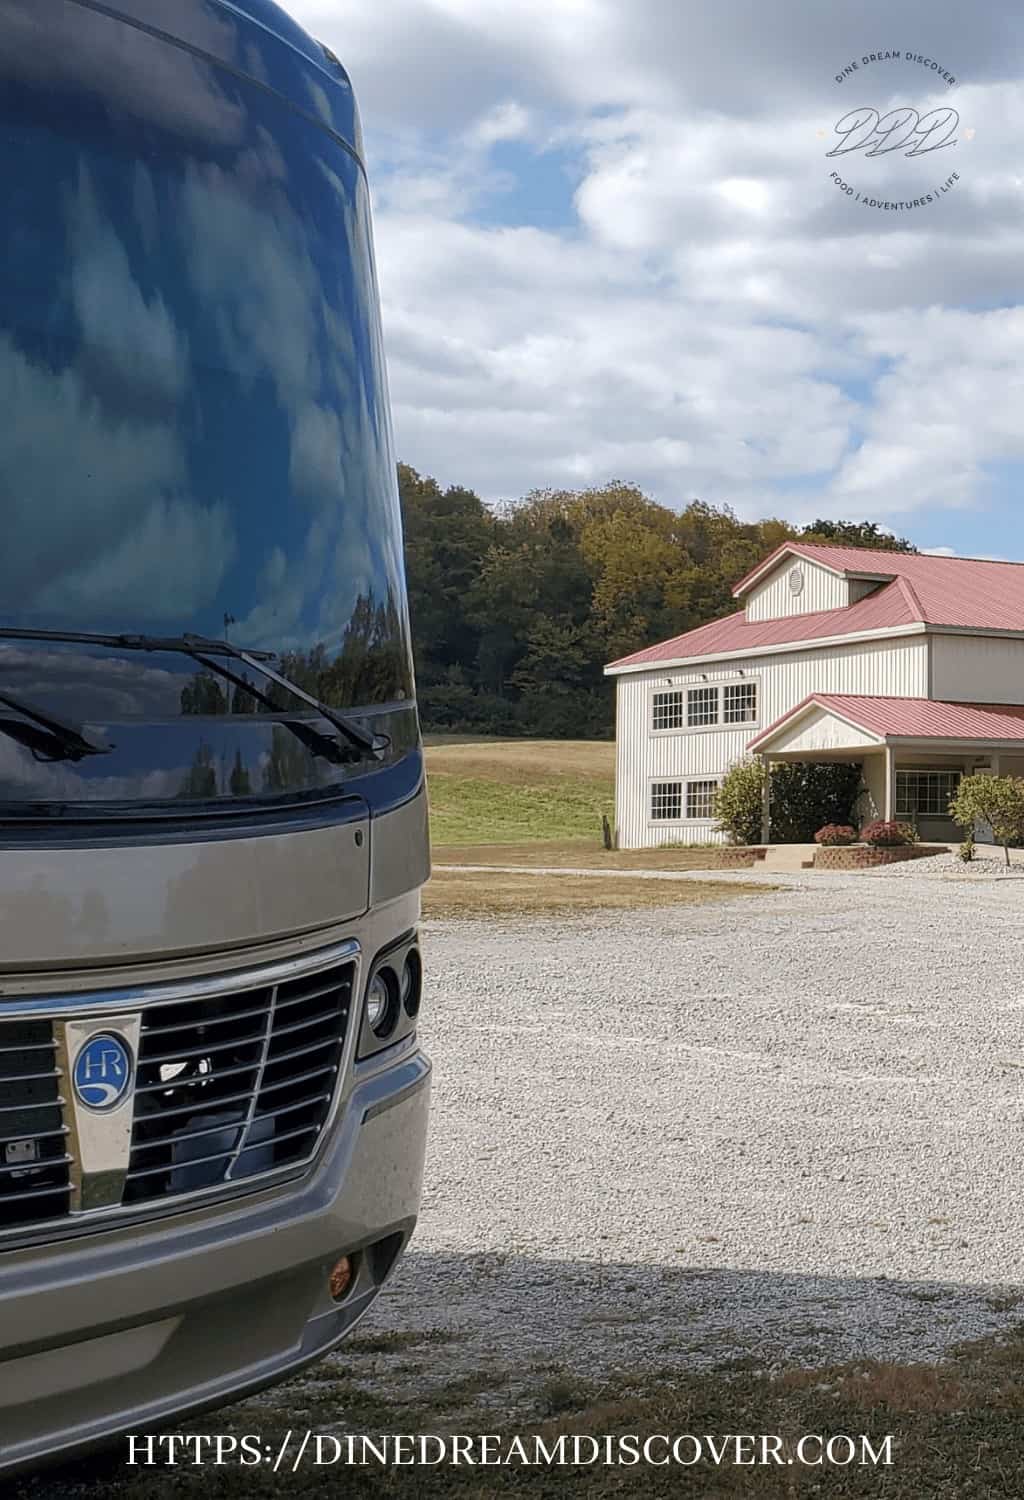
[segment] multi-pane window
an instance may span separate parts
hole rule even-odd
[[[712,818],[714,811],[714,801],[717,785],[716,780],[700,780],[687,782],[686,801],[686,820],[706,820]]]
[[[654,692],[653,700],[652,726],[654,730],[665,730],[681,728],[685,725],[684,693],[680,691]]]
[[[737,683],[728,683],[723,686],[722,719],[725,724],[753,723],[757,720],[757,686],[755,681],[744,681]]]
[[[735,681],[654,691],[651,698],[651,727],[654,732],[713,727],[721,725],[755,725],[758,717],[758,685],[756,680],[742,679]]]
[[[909,816],[916,814],[927,816],[947,816],[950,801],[956,794],[961,777],[960,771],[930,770],[897,770],[895,778],[895,812],[898,817]]]
[[[690,688],[687,693],[687,727],[702,727],[716,724],[718,720],[718,707],[719,687],[710,687]]]
[[[653,782],[651,789],[651,821],[680,820],[682,816],[683,798],[683,784],[680,780],[669,782]]]
[[[662,781],[651,783],[651,821],[708,821],[714,817],[714,798],[718,788],[718,781],[711,779],[687,781]]]

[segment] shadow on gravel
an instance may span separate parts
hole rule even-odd
[[[271,1464],[288,1429],[328,1434],[527,1433],[839,1433],[892,1434],[900,1481],[888,1471],[886,1495],[1019,1495],[1024,1492],[1024,1456],[1017,1453],[1024,1410],[1024,1288],[735,1271],[702,1267],[545,1260],[521,1253],[474,1255],[415,1253],[406,1258],[386,1296],[341,1350],[288,1383],[223,1411],[175,1423],[175,1433],[259,1439],[264,1462],[242,1467],[236,1453],[217,1466],[209,1443],[197,1467],[189,1450],[175,1468],[127,1468],[127,1447],[6,1483],[4,1500],[213,1500],[222,1496],[384,1496],[401,1488],[424,1497],[532,1495],[588,1496],[621,1493],[621,1468],[404,1468],[303,1466],[274,1474]],[[694,1494],[786,1497],[819,1492],[822,1469],[720,1469],[702,1463],[685,1471],[645,1467],[627,1472],[650,1495],[669,1495],[682,1479]],[[829,1492],[843,1496],[878,1494],[878,1469],[829,1470]]]

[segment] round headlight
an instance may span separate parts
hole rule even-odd
[[[370,983],[367,994],[366,1009],[367,1021],[374,1034],[380,1038],[386,1037],[393,1030],[397,1020],[399,1005],[397,990],[397,981],[391,970],[383,969],[375,974]]]
[[[420,957],[414,948],[407,956],[402,975],[402,1002],[406,1011],[411,1019],[419,1012],[422,986],[422,973]]]

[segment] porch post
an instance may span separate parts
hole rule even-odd
[[[884,821],[893,821],[895,802],[895,759],[892,747],[886,742],[884,753],[885,757],[885,786]]]
[[[1001,754],[997,751],[992,751],[990,758],[992,774],[995,776],[1000,776],[1001,760]]]
[[[770,841],[771,797],[770,779],[771,773],[771,761],[766,757],[762,757],[762,763],[764,767],[764,776],[762,793],[761,842],[767,845]]]

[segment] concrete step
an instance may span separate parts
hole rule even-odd
[[[768,847],[763,863],[757,867],[768,871],[793,871],[812,868],[816,846],[800,844],[782,844]]]

